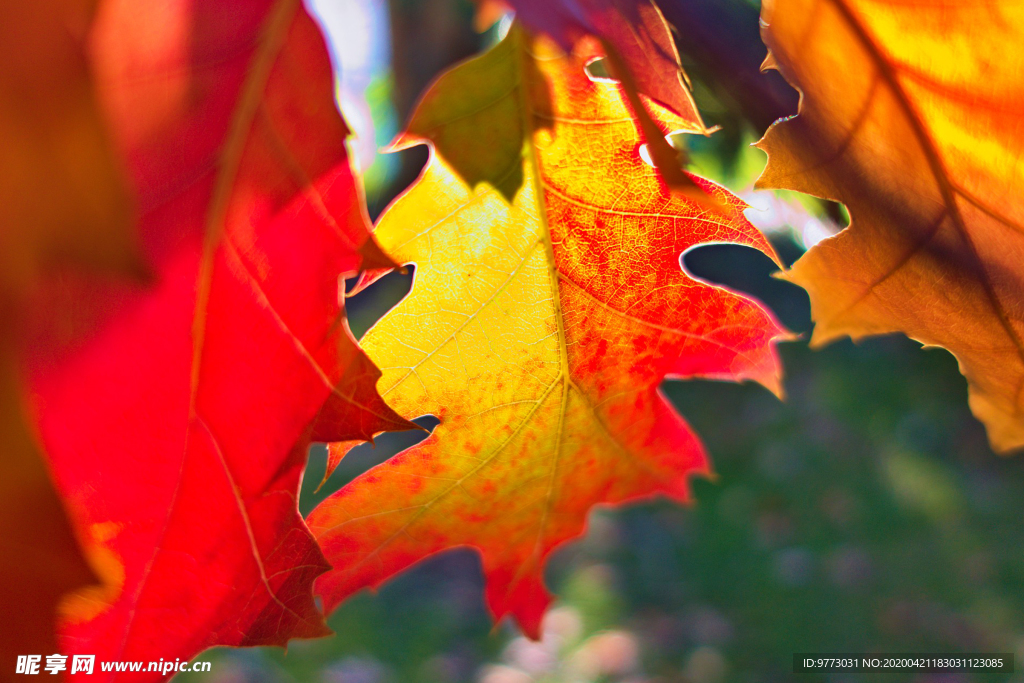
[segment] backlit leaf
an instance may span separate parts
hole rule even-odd
[[[932,1],[894,4],[869,0],[772,0],[764,5],[764,37],[781,72],[804,93],[799,116],[776,124],[760,143],[770,160],[759,186],[793,189],[847,203],[852,219],[850,227],[813,248],[791,270],[788,278],[809,290],[816,326],[813,343],[822,344],[838,337],[901,332],[928,345],[944,346],[956,356],[969,385],[971,409],[986,425],[993,448],[1004,451],[1024,446],[1024,179],[1024,51],[1024,4],[1019,2],[955,3]]]
[[[384,371],[380,386],[387,401],[406,417],[434,414],[442,421],[427,440],[366,473],[322,503],[307,520],[334,569],[316,581],[328,609],[361,588],[372,587],[432,553],[462,545],[479,549],[487,579],[487,599],[496,616],[513,613],[526,632],[536,637],[549,597],[542,580],[543,565],[554,548],[581,534],[591,507],[662,495],[685,501],[689,476],[709,470],[701,442],[658,391],[664,377],[751,379],[779,391],[778,367],[772,344],[785,334],[769,313],[747,298],[690,278],[680,267],[680,254],[694,245],[727,240],[773,253],[765,240],[742,216],[743,203],[707,181],[694,179],[728,207],[727,218],[676,195],[640,157],[637,127],[618,84],[588,79],[584,65],[599,54],[596,41],[584,39],[570,56],[514,27],[507,38],[488,53],[447,72],[423,98],[400,144],[431,143],[434,152],[425,174],[382,216],[375,235],[398,261],[416,263],[413,292],[364,337],[364,349]],[[684,123],[660,106],[657,122],[668,130]]]

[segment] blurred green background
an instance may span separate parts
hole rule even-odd
[[[695,481],[692,508],[656,503],[593,512],[587,537],[559,552],[549,566],[546,581],[558,598],[539,643],[526,640],[509,623],[493,626],[483,603],[480,561],[467,549],[435,556],[393,580],[377,594],[361,593],[343,605],[328,619],[337,636],[279,648],[217,649],[200,656],[214,661],[213,674],[182,674],[175,680],[211,683],[701,683],[799,681],[1024,681],[1024,675],[792,674],[793,652],[1014,652],[1024,662],[1024,524],[1024,462],[995,456],[967,408],[965,383],[950,355],[895,336],[810,350],[808,298],[801,290],[771,277],[775,265],[757,251],[714,245],[688,253],[685,264],[697,276],[754,294],[803,339],[780,346],[786,377],[785,403],[758,386],[700,381],[666,383],[663,390],[706,442],[716,473],[715,481]],[[749,146],[775,118],[796,112],[796,94],[776,75],[759,75],[758,7],[741,0],[663,0],[661,9],[678,28],[679,48],[707,123],[723,127],[711,137],[687,140],[695,170],[724,184],[755,206],[747,214],[771,239],[787,263],[845,222],[842,207],[787,195],[750,191],[765,156]],[[416,176],[426,157],[422,148],[393,156],[375,153],[393,136],[426,83],[447,66],[489,45],[498,29],[479,36],[471,30],[473,6],[460,0],[319,0],[310,4],[326,27],[340,71],[339,100],[359,137],[354,143],[374,215]],[[326,495],[420,437],[401,433],[353,451],[319,494],[312,491],[324,472],[325,451],[314,447],[300,503],[304,514]],[[359,336],[408,290],[411,276],[394,274],[349,301],[352,327]]]

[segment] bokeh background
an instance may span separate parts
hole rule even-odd
[[[830,677],[791,673],[793,652],[1013,652],[1024,669],[1024,461],[994,456],[966,404],[966,386],[951,355],[894,336],[809,350],[810,315],[803,291],[771,277],[775,264],[751,249],[718,245],[687,253],[684,264],[699,277],[750,293],[766,303],[802,339],[781,345],[788,397],[783,403],[759,386],[699,381],[666,383],[663,390],[704,439],[717,472],[714,481],[695,481],[691,508],[660,502],[594,511],[586,537],[557,553],[545,576],[558,601],[546,620],[543,641],[531,643],[509,623],[493,625],[483,603],[480,562],[470,550],[453,551],[429,559],[374,593],[355,595],[328,619],[336,636],[279,648],[216,649],[200,657],[213,660],[213,674],[180,674],[179,683],[700,683],[799,681],[1003,681],[1009,676],[850,674]],[[776,73],[758,73],[765,50],[758,37],[758,5],[742,0],[662,0],[706,122],[722,129],[708,138],[689,138],[692,169],[727,186],[752,204],[747,216],[766,232],[787,264],[847,221],[842,207],[782,193],[753,192],[752,186],[766,158],[750,146],[776,118],[795,113],[797,96]],[[473,7],[467,0],[312,0],[309,5],[325,27],[339,71],[338,99],[357,136],[352,147],[365,176],[370,211],[375,216],[414,178],[427,158],[424,147],[389,156],[377,152],[397,131],[426,84],[446,67],[494,43],[503,25],[479,35],[472,29]],[[300,502],[303,513],[340,486],[420,437],[390,434],[350,454],[318,495],[312,491],[324,472],[325,451],[313,448]],[[349,301],[352,328],[359,336],[409,289],[412,275],[393,274]]]

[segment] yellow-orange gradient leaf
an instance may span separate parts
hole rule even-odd
[[[895,4],[873,0],[770,0],[763,6],[764,38],[780,71],[803,93],[799,116],[774,124],[760,144],[770,159],[758,186],[792,189],[847,203],[852,219],[850,227],[813,248],[791,270],[788,278],[809,290],[815,321],[814,343],[821,344],[839,337],[901,332],[928,345],[944,346],[956,356],[969,385],[971,409],[986,425],[993,448],[1005,452],[1024,445],[1024,117],[1024,2],[962,3],[934,0]]]
[[[689,475],[709,470],[701,442],[657,390],[665,376],[756,380],[778,392],[778,366],[773,345],[784,333],[769,313],[748,298],[691,278],[680,268],[681,253],[697,244],[728,241],[772,252],[766,241],[742,216],[744,203],[707,181],[694,179],[728,208],[723,216],[675,194],[640,156],[641,137],[619,85],[589,80],[584,65],[598,54],[598,41],[582,40],[571,55],[514,27],[507,38],[488,53],[446,73],[425,96],[400,144],[431,143],[434,153],[425,174],[383,216],[375,234],[397,261],[416,264],[413,292],[366,335],[363,347],[384,372],[379,386],[387,402],[406,418],[432,413],[442,421],[429,438],[362,476],[321,504],[307,520],[334,569],[317,580],[317,589],[329,610],[354,591],[375,585],[432,553],[456,546],[474,546],[482,556],[489,605],[498,618],[510,612],[535,637],[549,597],[541,579],[545,560],[555,547],[581,534],[590,508],[661,494],[684,501]],[[689,122],[658,108],[658,123],[666,130],[688,127]]]

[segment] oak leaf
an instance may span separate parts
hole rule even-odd
[[[417,264],[412,292],[363,337],[364,349],[382,369],[381,394],[404,416],[435,414],[441,422],[428,439],[373,469],[327,499],[306,518],[334,569],[317,580],[316,589],[329,609],[360,588],[373,587],[428,555],[457,546],[475,547],[482,556],[489,606],[498,618],[511,612],[529,635],[536,636],[549,597],[542,580],[543,563],[554,548],[581,534],[591,507],[662,495],[685,501],[689,476],[709,469],[699,440],[657,389],[665,377],[752,379],[779,391],[778,367],[773,344],[785,333],[766,310],[745,297],[691,278],[680,268],[680,253],[702,243],[728,241],[772,252],[767,242],[741,215],[746,205],[706,180],[694,180],[728,206],[727,218],[674,194],[639,154],[641,138],[618,84],[589,79],[584,66],[600,54],[596,41],[583,40],[570,55],[514,26],[508,37],[491,51],[446,73],[425,95],[398,146],[428,142],[434,151],[424,175],[381,217],[375,235],[397,260]],[[689,123],[657,107],[659,125],[669,130]]]
[[[85,54],[85,38],[93,17],[94,3],[87,0],[48,0],[31,3],[4,0],[0,2],[0,147],[4,157],[0,169],[0,544],[0,681],[13,679],[18,655],[56,651],[55,611],[63,593],[96,580],[83,557],[41,455],[36,437],[27,421],[17,351],[26,302],[35,289],[61,269],[75,268],[85,272],[138,276],[142,270],[139,248],[132,229],[130,201],[112,145],[96,103]]]
[[[137,194],[144,247],[156,276],[153,288],[102,285],[67,277],[37,308],[56,313],[40,323],[28,362],[35,414],[53,472],[104,586],[80,592],[64,603],[61,652],[95,654],[99,660],[189,659],[208,645],[284,644],[288,639],[329,633],[311,595],[312,580],[328,567],[297,510],[296,498],[308,440],[313,436],[356,439],[406,425],[382,403],[374,388],[379,373],[356,347],[344,320],[340,276],[367,265],[390,265],[370,237],[362,198],[344,147],[348,132],[336,109],[330,62],[320,33],[298,0],[199,3],[185,0],[157,3],[105,0],[91,38],[91,56],[103,105]],[[329,430],[313,423],[323,409],[333,418]]]
[[[968,382],[971,409],[986,426],[994,449],[1005,451],[1024,446],[1024,182],[1024,137],[1020,123],[1024,110],[1024,51],[1008,48],[1024,41],[1024,4],[998,1],[983,6],[932,1],[893,5],[862,0],[772,0],[763,6],[764,38],[771,51],[771,60],[802,93],[799,116],[774,124],[760,144],[770,159],[758,186],[792,189],[846,203],[852,218],[851,226],[811,249],[787,275],[809,292],[816,326],[812,343],[820,345],[839,337],[901,332],[925,344],[945,347],[955,355]]]

